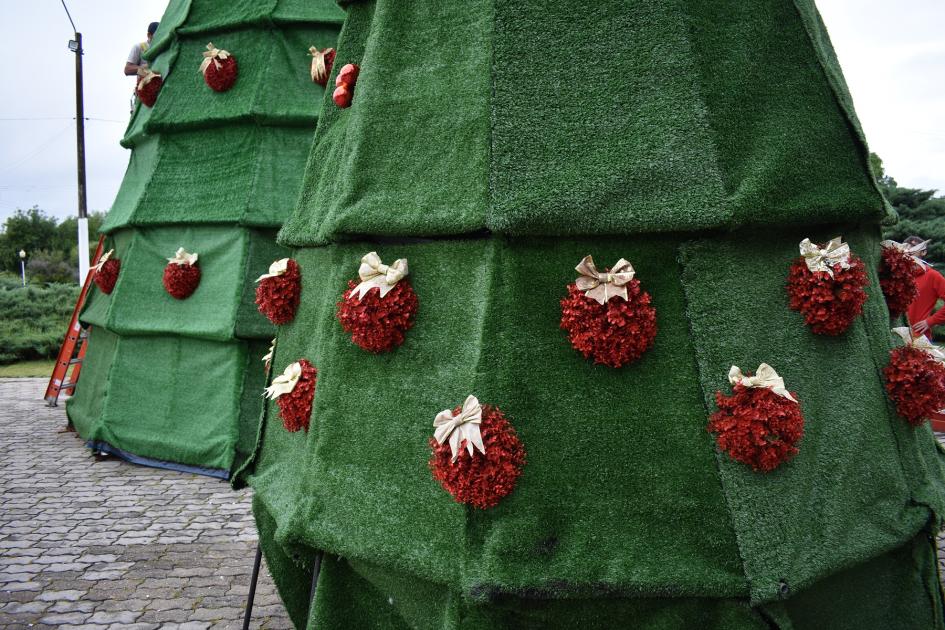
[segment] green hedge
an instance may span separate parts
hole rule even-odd
[[[67,328],[71,314],[79,293],[79,286],[72,284],[52,284],[22,287],[19,278],[3,273],[0,277],[0,364],[32,359],[55,358]]]

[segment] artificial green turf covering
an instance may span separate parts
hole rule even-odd
[[[147,458],[218,470],[229,470],[233,462],[239,429],[240,401],[244,372],[250,359],[245,342],[225,343],[172,336],[150,337],[118,336],[96,326],[91,332],[88,359],[75,395],[68,406],[70,420],[85,440],[105,442],[119,449]],[[246,411],[258,417],[258,408]]]
[[[297,627],[304,627],[309,609],[310,586],[312,581],[311,558],[307,558],[310,569],[303,569],[301,558],[292,559],[275,540],[276,532],[276,522],[259,499],[253,497],[252,509],[270,573],[282,578],[276,583],[280,596],[291,619]]]
[[[280,243],[293,247],[305,282],[297,318],[279,331],[273,373],[304,357],[319,369],[309,432],[287,433],[274,403],[267,404],[254,456],[239,472],[254,486],[264,549],[296,625],[304,610],[300,568],[319,549],[326,553],[308,627],[355,628],[943,628],[941,599],[927,537],[945,511],[943,461],[928,427],[912,429],[897,416],[884,395],[881,372],[893,343],[877,278],[878,224],[887,211],[868,170],[867,150],[827,37],[810,0],[795,0],[599,3],[585,11],[568,2],[349,2],[335,67],[352,61],[362,66],[351,108],[326,107],[310,154],[299,205],[280,233]],[[471,394],[502,409],[524,444],[528,459],[515,490],[489,511],[459,506],[433,479],[427,465],[434,415]],[[659,331],[653,347],[638,362],[616,370],[584,361],[559,328],[561,299],[587,253],[603,268],[627,257],[656,308]],[[731,364],[753,372],[762,361],[774,366],[800,399],[806,427],[798,455],[771,473],[755,473],[718,452],[706,425]],[[824,241],[840,233],[865,262],[872,280],[865,312],[842,337],[818,337],[787,307],[786,277],[801,238]],[[403,345],[390,353],[372,356],[354,345],[335,319],[336,304],[364,254],[375,249],[386,263],[407,257],[420,308]]]
[[[134,456],[210,469],[225,475],[243,465],[255,449],[265,376],[261,360],[276,329],[255,307],[255,281],[274,260],[288,256],[288,250],[275,243],[275,232],[296,202],[324,90],[311,81],[309,46],[333,46],[342,13],[330,0],[217,3],[210,0],[172,0],[148,57],[154,69],[164,76],[164,84],[153,108],[138,106],[121,143],[133,149],[124,181],[102,229],[122,266],[114,291],[108,296],[93,287],[82,314],[82,322],[93,327],[85,369],[67,411],[82,437]],[[196,291],[184,301],[170,297],[161,283],[165,265],[179,247],[198,254],[201,279]],[[239,61],[239,77],[233,89],[223,94],[210,90],[198,70],[208,40],[231,51]]]
[[[309,628],[507,628],[545,630],[606,630],[624,627],[675,630],[692,628],[722,630],[747,629],[819,630],[826,627],[840,630],[942,628],[938,576],[935,567],[935,548],[925,531],[900,548],[833,577],[784,601],[750,609],[746,601],[727,599],[609,598],[605,600],[525,600],[512,597],[500,598],[487,605],[465,602],[457,596],[444,596],[437,585],[422,582],[367,564],[330,556],[323,561],[316,599],[309,620]]]
[[[165,135],[142,142],[143,155],[139,158],[135,150],[119,192],[116,207],[107,217],[103,229],[109,231],[128,226],[217,223],[277,227],[296,200],[313,128],[286,128],[235,124],[224,128]],[[220,155],[206,158],[206,162],[196,156],[205,155],[208,137],[219,143]]]
[[[113,332],[131,335],[176,335],[225,341],[235,337],[268,340],[274,336],[275,328],[258,310],[255,304],[255,279],[266,271],[272,261],[289,255],[287,250],[275,244],[272,231],[241,230],[230,227],[198,225],[194,226],[169,226],[136,230],[125,229],[114,233],[115,251],[122,264],[119,279],[110,295],[95,291],[88,300],[82,316],[83,322],[97,326],[104,326]],[[197,254],[202,279],[193,295],[184,300],[177,300],[168,294],[161,281],[165,266],[179,246]]]
[[[631,11],[615,0],[595,4],[594,11],[574,11],[573,4],[478,0],[447,5],[366,3],[352,5],[338,59],[362,64],[354,108],[329,108],[322,120],[299,209],[287,222],[282,235],[287,244],[302,246],[325,243],[343,235],[374,234],[419,236],[463,233],[482,228],[513,234],[604,234],[672,231],[751,224],[807,224],[880,218],[886,210],[869,174],[865,147],[837,63],[811,3],[799,0],[656,2],[636,3]],[[549,50],[577,51],[581,54],[549,54]]]
[[[771,306],[784,303],[784,263],[792,257],[802,232],[782,231],[776,239],[756,234],[690,241],[682,249],[682,275],[688,302],[688,317],[696,345],[700,376],[708,408],[713,405],[715,390],[725,387],[724,376],[732,364],[755,367],[762,362],[770,363],[800,397],[806,424],[800,453],[792,463],[761,476],[719,454],[720,471],[755,601],[764,601],[777,595],[782,582],[799,589],[827,574],[897,545],[927,524],[930,508],[943,515],[945,495],[941,483],[934,483],[934,494],[929,496],[930,475],[918,463],[921,451],[933,448],[933,438],[927,424],[913,430],[890,410],[884,394],[881,370],[888,363],[888,318],[875,272],[878,262],[879,228],[859,229],[835,226],[802,233],[822,242],[841,232],[871,269],[871,296],[864,313],[843,336],[834,338],[809,334],[799,313]],[[718,269],[742,269],[753,268],[752,281],[736,275],[717,274]],[[797,512],[798,505],[817,506],[809,512]],[[940,472],[931,478],[939,482]]]
[[[444,3],[389,3],[357,5],[345,23],[345,48],[339,48],[330,85],[343,63],[355,62],[361,65],[354,106],[343,110],[332,105],[326,106],[306,173],[299,210],[290,217],[281,233],[285,244],[302,245],[327,241],[336,233],[352,234],[367,233],[411,235],[457,234],[483,228],[488,210],[491,43],[488,36],[492,9],[488,0]],[[381,40],[365,37],[372,28],[386,35]],[[378,158],[386,167],[376,168]]]
[[[320,368],[310,434],[288,434],[270,408],[253,485],[286,530],[282,542],[296,550],[307,544],[442,584],[475,601],[524,593],[543,598],[582,599],[599,595],[743,598],[759,604],[780,598],[785,588],[800,590],[833,573],[900,546],[925,526],[942,501],[941,473],[902,463],[934,448],[928,427],[913,431],[887,408],[866,330],[885,353],[890,347],[885,322],[870,315],[883,309],[879,292],[874,290],[866,318],[842,338],[814,337],[787,306],[783,286],[787,265],[771,253],[782,247],[789,262],[797,241],[792,233],[774,238],[752,232],[727,241],[675,237],[505,240],[501,238],[380,246],[381,259],[408,258],[421,307],[405,345],[389,355],[369,356],[351,343],[335,321],[333,305],[364,251],[377,244],[356,243],[298,251],[296,256],[308,281],[296,321],[280,334],[274,369],[304,357]],[[602,261],[628,256],[657,308],[660,330],[656,345],[639,363],[617,370],[591,365],[573,351],[557,327],[558,301],[574,275],[569,266],[589,250]],[[431,420],[440,408],[456,404],[469,392],[504,409],[527,447],[528,464],[516,490],[494,509],[485,512],[458,507],[433,481],[426,467]],[[763,360],[773,363],[802,401],[807,427],[797,459],[764,476],[716,455],[706,424],[706,400],[727,387],[727,367],[756,365]],[[710,269],[745,268],[752,257],[770,265],[755,277],[713,274]],[[856,250],[875,251],[876,234],[852,228],[846,231]],[[449,270],[437,264],[448,256],[467,263]],[[707,365],[705,355],[722,352],[721,367]],[[821,386],[824,372],[838,389]]]

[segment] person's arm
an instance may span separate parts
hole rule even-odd
[[[929,331],[932,327],[945,324],[945,306],[934,313],[924,321],[916,323],[913,328],[917,333],[924,334]],[[933,269],[928,273],[931,273],[931,285],[936,295],[937,299],[945,299],[945,277]]]
[[[937,298],[941,299],[945,299],[945,278],[936,271],[933,284]],[[932,314],[926,321],[929,327],[945,324],[945,306]]]
[[[147,62],[142,61],[141,56],[141,50],[140,45],[135,45],[130,52],[129,57],[124,68],[124,74],[127,76],[142,75],[148,66]]]

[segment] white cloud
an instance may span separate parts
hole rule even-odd
[[[58,217],[76,214],[77,208],[75,117],[75,55],[67,49],[67,41],[73,38],[73,30],[59,0],[23,2],[0,1],[0,39],[4,44],[4,53],[0,57],[0,185],[0,221],[19,207],[27,208],[35,204]],[[85,54],[83,58],[85,101],[86,131],[88,209],[108,210],[123,176],[129,153],[118,144],[126,126],[134,79],[123,75],[122,69],[132,46],[145,38],[148,22],[160,20],[167,0],[66,0],[76,25],[83,35]]]
[[[945,160],[945,87],[941,81],[945,68],[945,43],[941,36],[941,25],[945,20],[945,4],[938,0],[901,0],[895,3],[884,0],[818,0],[817,4],[830,34],[871,149],[883,159],[885,168],[901,185],[945,190],[945,173],[940,169]]]

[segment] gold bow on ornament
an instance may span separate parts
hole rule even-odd
[[[797,403],[797,401],[787,390],[785,386],[784,381],[770,365],[762,362],[757,369],[755,376],[749,377],[745,376],[738,367],[733,365],[730,369],[728,377],[732,385],[740,384],[745,387],[752,388],[765,388],[769,389],[774,393],[791,401]]]
[[[586,255],[575,268],[581,275],[576,280],[576,285],[579,290],[585,291],[585,295],[603,304],[614,297],[620,297],[627,301],[628,293],[625,285],[633,279],[635,272],[630,262],[622,258],[618,260],[615,266],[608,273],[602,273],[597,270],[591,255]]]
[[[371,252],[362,257],[358,273],[362,282],[353,289],[353,294],[357,294],[359,299],[363,299],[364,295],[374,287],[379,287],[380,297],[384,296],[393,289],[396,283],[408,275],[408,265],[406,259],[398,259],[390,266],[383,264],[376,252]]]
[[[141,88],[145,86],[152,80],[155,78],[159,78],[161,77],[160,73],[154,72],[147,68],[141,75],[139,80],[138,87]]]
[[[848,244],[842,242],[842,237],[838,236],[828,242],[826,246],[822,248],[805,238],[799,245],[800,254],[804,257],[806,265],[811,272],[827,272],[832,278],[834,275],[833,266],[838,265],[843,269],[849,269],[851,252]]]
[[[270,266],[268,273],[260,276],[256,281],[257,283],[263,280],[271,277],[275,277],[283,275],[287,272],[289,258],[284,258],[273,262]]]
[[[892,332],[902,338],[906,345],[925,352],[937,361],[941,362],[945,361],[945,351],[941,348],[932,344],[925,335],[914,336],[910,327],[898,327],[892,329]]]
[[[206,47],[207,51],[203,52],[204,59],[200,66],[199,71],[205,74],[212,60],[215,66],[218,71],[222,66],[219,60],[226,60],[231,55],[228,51],[215,48],[211,41]]]
[[[275,399],[284,394],[287,394],[293,391],[302,374],[302,367],[300,362],[294,362],[286,367],[283,373],[273,379],[271,385],[264,390],[265,397]]]
[[[919,258],[918,254],[926,249],[928,244],[932,241],[928,240],[912,245],[897,242],[893,240],[885,240],[881,242],[881,246],[887,248],[895,249],[913,258],[918,263],[923,266],[926,264]]]
[[[273,338],[268,352],[262,359],[266,366],[267,370],[269,369],[272,360],[274,355],[276,344],[276,338]]]
[[[435,428],[434,437],[438,444],[443,444],[448,438],[452,456],[451,462],[455,462],[459,454],[462,441],[466,439],[466,447],[471,457],[474,453],[474,447],[484,454],[485,450],[480,431],[480,425],[482,417],[482,408],[477,398],[470,394],[465,401],[459,414],[455,416],[450,409],[443,410],[436,416],[433,424]]]
[[[112,255],[114,253],[114,249],[110,249],[110,250],[101,256],[96,264],[92,267],[95,272],[100,272],[103,266]]]
[[[328,53],[334,52],[334,48],[328,48],[321,50],[313,46],[308,50],[313,57],[311,67],[311,77],[313,82],[325,83],[328,79],[329,71],[325,59]]]
[[[167,258],[168,262],[180,265],[194,265],[198,259],[198,253],[189,253],[182,247],[178,249],[173,258]]]

